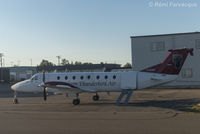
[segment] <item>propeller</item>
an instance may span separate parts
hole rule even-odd
[[[44,100],[45,102],[47,100],[47,96],[46,87],[44,86],[43,94]],[[46,80],[45,75],[45,70],[43,73],[43,82],[45,86],[45,78]]]

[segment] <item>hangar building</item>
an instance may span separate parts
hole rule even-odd
[[[161,63],[166,57],[168,55],[168,51],[169,49],[182,48],[186,47],[187,48],[194,48],[194,56],[188,56],[182,69],[176,81],[164,85],[161,87],[170,88],[200,88],[200,32],[192,32],[188,33],[183,33],[167,34],[155,35],[135,36],[131,36],[132,56],[132,60],[133,70],[138,71],[144,69],[153,65]]]

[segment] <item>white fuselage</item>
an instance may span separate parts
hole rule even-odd
[[[151,87],[162,84],[167,83],[176,79],[178,75],[171,75],[154,73],[144,72],[139,72],[133,71],[131,72],[87,72],[65,73],[46,73],[45,76],[45,82],[65,82],[75,86],[81,89],[85,89],[85,91],[90,90],[92,90],[96,92],[116,92],[121,91],[124,89],[142,89]],[[17,83],[11,87],[14,91],[19,92],[43,92],[43,87],[39,87],[39,85],[43,83],[42,79],[43,75],[42,73],[39,73],[34,75],[31,79],[27,80]],[[52,88],[48,88],[48,92],[59,93],[70,93],[70,91],[58,90],[60,89]]]

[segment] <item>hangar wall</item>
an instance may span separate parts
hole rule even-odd
[[[9,76],[10,70],[6,68],[0,68],[0,83],[8,83],[10,80],[10,74]]]
[[[139,71],[153,65],[161,63],[166,57],[168,55],[168,51],[169,49],[182,48],[186,47],[187,48],[194,48],[194,56],[188,56],[182,69],[176,81],[166,84],[160,87],[169,88],[200,88],[200,32],[192,32],[190,33],[184,33],[166,34],[158,35],[136,36],[131,36],[132,56],[132,60],[133,70],[138,71]]]

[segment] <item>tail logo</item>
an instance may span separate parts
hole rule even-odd
[[[179,54],[174,54],[173,57],[172,61],[173,61],[174,66],[176,69],[180,69],[183,62],[183,56]]]

